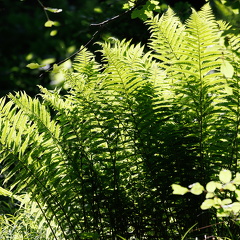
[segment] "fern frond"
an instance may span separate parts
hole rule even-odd
[[[199,12],[194,11],[184,26],[170,8],[162,17],[157,16],[147,21],[151,31],[150,52],[142,44],[131,44],[131,41],[111,39],[105,43],[100,43],[102,58],[101,64],[97,63],[92,53],[84,48],[76,57],[72,70],[65,72],[68,89],[66,94],[61,95],[61,90],[48,90],[40,86],[40,97],[31,98],[25,93],[10,94],[8,102],[4,99],[0,99],[0,147],[2,170],[6,181],[14,181],[10,188],[15,192],[29,191],[33,200],[37,201],[48,222],[54,221],[58,225],[64,239],[113,238],[124,233],[123,237],[127,239],[132,237],[147,238],[149,232],[154,233],[154,239],[174,239],[188,226],[181,226],[182,220],[193,221],[200,214],[195,202],[191,203],[189,199],[176,201],[173,197],[169,186],[174,182],[185,182],[199,180],[207,181],[207,178],[222,166],[236,166],[239,160],[240,99],[239,76],[239,39],[233,36],[229,40],[228,49],[224,47],[218,22],[214,20],[208,4]],[[223,60],[227,61],[235,68],[232,77],[225,77],[220,70]],[[186,209],[179,208],[184,202],[188,204]],[[134,227],[136,231],[129,233],[129,226]]]
[[[171,64],[172,61],[179,59],[181,55],[177,54],[178,49],[180,48],[185,34],[184,27],[181,22],[179,18],[175,16],[175,14],[170,7],[167,12],[161,16],[158,15],[151,19],[145,22],[150,26],[149,28],[151,32],[150,41],[149,45],[151,49],[153,49],[154,56],[165,64]]]
[[[102,44],[102,49],[101,51],[103,55],[103,61],[105,61],[104,69],[103,73],[104,79],[104,88],[111,90],[118,91],[126,94],[127,95],[129,94],[139,87],[143,83],[144,70],[140,59],[138,56],[138,62],[135,61],[137,56],[142,55],[143,49],[139,45],[132,47],[128,54],[127,54],[130,42],[113,40],[113,46],[111,42]],[[142,74],[137,75],[134,73],[143,71]]]

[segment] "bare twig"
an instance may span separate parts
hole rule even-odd
[[[133,11],[133,10],[146,3],[146,0],[139,0],[134,6],[127,10],[122,13],[115,16],[100,23],[94,23],[89,26],[96,26],[100,28],[94,33],[89,41],[81,48],[68,57],[57,63],[54,63],[58,66],[63,63],[77,55],[79,53],[90,44],[94,40],[98,33],[100,33],[104,27],[110,23],[111,23],[116,20],[127,14],[128,14]],[[47,72],[51,71],[53,68],[53,66],[50,67],[43,73],[38,77],[41,77]],[[41,2],[39,0],[37,1]]]
[[[46,16],[47,20],[50,20],[48,14],[46,10],[46,8],[42,3],[40,0],[37,0],[40,5],[43,9]]]

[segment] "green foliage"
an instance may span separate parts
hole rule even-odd
[[[14,215],[6,214],[2,214],[0,217],[0,222],[1,240],[15,240],[36,239],[41,240],[50,239],[48,240],[55,239],[62,239],[61,235],[56,232],[54,237],[51,231],[49,223],[45,221],[45,220],[42,216],[41,209],[36,202],[30,202],[29,195],[25,194],[21,196],[21,200],[17,196],[18,201],[21,203],[18,210]],[[51,226],[52,230],[56,228],[56,226],[52,221]]]
[[[142,239],[175,239],[183,235],[197,221],[199,229],[214,221],[214,215],[205,216],[198,207],[201,199],[194,201],[184,196],[181,200],[173,195],[170,185],[174,182],[182,184],[199,181],[207,183],[209,178],[222,168],[227,168],[235,172],[239,162],[239,62],[239,36],[228,34],[228,46],[224,45],[222,31],[227,28],[226,24],[217,22],[207,4],[200,12],[193,11],[191,16],[184,25],[170,8],[163,16],[155,16],[146,21],[151,33],[148,48],[139,44],[133,44],[129,41],[112,38],[107,42],[98,44],[100,47],[101,61],[96,61],[94,54],[84,48],[75,59],[72,70],[65,72],[64,88],[68,90],[63,96],[60,90],[51,91],[40,86],[41,93],[33,99],[24,92],[18,92],[0,100],[0,149],[2,169],[6,183],[12,180],[11,189],[15,196],[25,190],[31,195],[31,199],[39,204],[45,219],[48,223],[53,222],[58,228],[52,230],[52,235],[59,231],[63,239],[112,239],[118,236],[128,239],[135,237]],[[191,192],[199,196],[203,189],[199,183],[192,185]],[[224,61],[228,62],[232,67],[220,70]],[[205,228],[197,234],[207,235]],[[236,237],[239,233],[236,228]]]
[[[240,191],[239,187],[240,183],[240,173],[236,172],[236,176],[232,181],[232,175],[231,171],[223,169],[219,174],[219,181],[211,181],[207,183],[205,189],[200,183],[196,183],[189,186],[189,189],[181,186],[177,184],[172,184],[173,194],[183,195],[188,192],[190,192],[197,195],[203,193],[204,190],[206,199],[202,203],[200,207],[204,210],[211,208],[215,208],[217,211],[217,217],[225,217],[234,216],[234,218],[238,217],[240,213]],[[197,185],[197,190],[200,190],[196,194],[196,187]]]
[[[239,16],[240,3],[239,0],[208,0],[211,4],[217,18],[230,22],[234,27],[236,32],[239,34],[239,30],[238,28],[240,23]]]
[[[131,1],[131,0],[129,1],[123,5],[123,9],[129,9],[137,5],[141,5],[132,11],[131,15],[132,19],[136,18],[140,18],[141,20],[145,21],[153,16],[154,12],[160,12],[161,10],[161,6],[159,6],[159,2],[154,0],[140,1]],[[140,3],[138,2],[142,3],[142,4],[138,4]]]

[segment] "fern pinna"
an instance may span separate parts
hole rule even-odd
[[[181,199],[172,195],[170,187],[172,183],[190,184],[194,181],[206,181],[223,167],[227,167],[234,171],[238,168],[239,130],[239,53],[239,36],[230,36],[228,46],[224,45],[222,33],[228,26],[215,20],[208,4],[199,12],[194,11],[186,23],[182,24],[170,8],[163,16],[155,16],[147,21],[151,34],[148,49],[140,44],[134,45],[129,41],[121,41],[111,38],[107,43],[99,43],[102,59],[100,63],[96,62],[94,55],[84,48],[75,59],[72,70],[65,72],[67,93],[63,96],[60,90],[50,91],[40,86],[41,94],[33,99],[22,92],[8,95],[8,99],[1,99],[1,115],[0,119],[1,137],[1,162],[6,182],[13,181],[10,189],[16,193],[30,192],[32,200],[38,203],[42,210],[43,216],[49,223],[54,219],[60,230],[56,232],[52,229],[51,239],[115,239],[119,236],[128,239],[135,237],[141,239],[169,239],[180,238],[196,221],[198,229],[215,222],[214,213],[207,213],[200,211],[199,204],[189,196]],[[204,228],[200,231],[193,231],[192,236],[218,234],[217,228]],[[224,68],[226,62],[234,69],[232,75]]]

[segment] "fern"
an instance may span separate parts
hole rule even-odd
[[[0,101],[0,149],[2,169],[6,181],[12,182],[11,187],[15,194],[27,191],[42,210],[44,219],[57,225],[58,229],[52,228],[53,234],[61,232],[62,239],[113,239],[119,236],[128,239],[135,237],[141,239],[173,239],[183,235],[195,221],[200,228],[214,222],[214,214],[207,217],[198,209],[199,203],[189,197],[180,200],[171,195],[171,183],[178,182],[186,184],[198,181],[204,182],[223,166],[235,171],[238,166],[239,136],[239,36],[230,36],[227,48],[223,43],[221,32],[227,26],[216,21],[208,4],[200,12],[194,11],[186,23],[182,24],[170,8],[163,16],[156,16],[146,22],[150,27],[151,35],[149,43],[150,50],[140,44],[132,45],[131,41],[111,39],[105,43],[99,43],[102,62],[98,63],[93,54],[86,49],[82,50],[75,59],[72,70],[65,72],[67,93],[63,96],[60,90],[51,91],[39,86],[41,93],[33,99],[23,92],[9,95]],[[232,78],[227,78],[221,69],[225,60],[235,69]],[[205,228],[198,234],[206,235]]]

